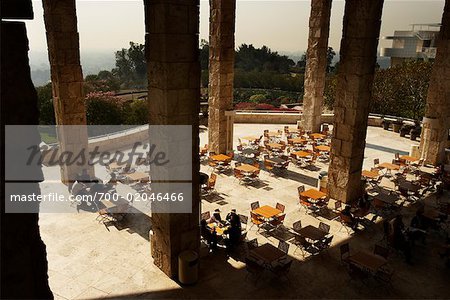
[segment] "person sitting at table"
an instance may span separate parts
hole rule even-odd
[[[358,221],[353,215],[351,212],[351,207],[350,205],[346,205],[344,209],[341,212],[342,215],[348,217],[349,223],[348,221],[348,225],[355,231],[357,229],[358,225]]]
[[[423,242],[421,243],[426,243],[426,230],[428,229],[427,222],[424,217],[423,214],[423,208],[419,208],[416,212],[416,214],[412,219],[410,223],[410,236],[413,244],[416,240],[420,240]]]
[[[394,248],[403,252],[405,256],[406,262],[411,265],[411,246],[408,240],[408,238],[404,231],[405,231],[405,226],[403,222],[402,215],[398,214],[395,218],[393,222],[393,243]]]
[[[241,226],[240,219],[238,215],[236,213],[236,209],[232,209],[230,213],[226,216],[226,220],[230,225],[232,227],[238,227],[240,230]]]
[[[368,191],[366,191],[363,196],[358,199],[358,208],[363,211],[368,211],[370,209],[370,205],[369,196],[367,192]]]
[[[215,210],[209,221],[209,223],[216,223],[223,224],[226,222],[222,220],[220,213],[220,209],[215,209]]]
[[[202,219],[200,223],[200,229],[201,237],[206,241],[208,246],[211,250],[215,250],[217,247],[217,234],[215,229],[214,227],[212,231],[207,225],[207,224],[206,220]]]

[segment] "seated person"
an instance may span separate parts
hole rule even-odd
[[[425,243],[426,233],[427,227],[428,229],[427,223],[423,216],[423,209],[419,208],[416,212],[416,214],[412,219],[410,225],[410,237],[411,237],[413,244],[415,240],[420,240],[424,243]]]
[[[91,178],[87,171],[87,169],[83,169],[81,173],[77,175],[76,180],[76,181],[84,183],[89,183],[91,182]]]
[[[215,228],[211,231],[207,224],[206,220],[202,219],[200,223],[200,230],[201,236],[207,243],[209,248],[211,249],[215,249],[217,246],[217,234],[215,230]]]
[[[236,213],[236,209],[232,209],[230,213],[227,215],[226,220],[230,225],[232,227],[236,227],[240,229],[241,228],[241,224],[239,216]]]
[[[88,190],[87,186],[83,183],[78,181],[75,181],[71,188],[71,194],[74,196],[86,194],[88,194]]]
[[[220,210],[219,209],[215,209],[215,210],[209,221],[209,223],[214,223],[223,224],[226,222],[224,221],[223,221],[220,214]]]
[[[393,243],[394,248],[401,251],[405,254],[406,262],[410,264],[411,262],[411,246],[405,233],[404,234],[405,226],[402,219],[402,215],[398,214],[395,218],[393,222],[393,239],[394,239]]]
[[[354,230],[356,230],[358,226],[358,221],[353,215],[351,212],[351,207],[350,205],[346,205],[344,209],[341,212],[342,215],[348,217],[349,220],[348,225]]]
[[[368,211],[370,209],[370,205],[369,196],[367,192],[365,192],[363,196],[358,199],[358,208],[364,211]]]

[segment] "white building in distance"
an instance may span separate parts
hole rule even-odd
[[[440,29],[440,24],[435,23],[431,24],[411,24],[412,29],[409,31],[394,31],[394,36],[386,36],[382,39],[392,40],[392,48],[381,48],[380,54],[381,56],[390,57],[392,66],[403,63],[406,60],[431,60],[435,58],[436,52],[436,47],[435,42]]]

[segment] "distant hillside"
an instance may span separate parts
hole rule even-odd
[[[115,67],[115,61],[114,50],[104,50],[106,51],[88,52],[81,52],[81,63],[83,71],[84,76],[91,74],[96,74],[102,70],[110,70]],[[48,56],[47,52],[40,52],[30,51],[29,55],[31,71],[31,77],[33,82],[35,86],[41,86],[45,84],[50,81],[50,68],[49,63]]]

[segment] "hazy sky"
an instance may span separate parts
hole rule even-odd
[[[236,47],[242,43],[252,44],[259,46],[266,45],[275,51],[304,51],[307,47],[308,21],[310,10],[310,1],[304,0],[276,1],[237,0],[236,21]],[[128,46],[129,41],[144,43],[144,24],[143,1],[132,0],[124,1],[101,1],[77,0],[78,30],[80,34],[80,47],[82,52],[97,50],[117,50]],[[409,29],[409,23],[436,23],[441,22],[444,0],[429,0],[425,1],[399,0],[395,1],[385,0],[382,21],[381,35],[392,35],[394,30]],[[27,28],[31,51],[47,51],[42,6],[41,1],[33,1],[35,17],[34,21],[27,21]],[[333,0],[329,45],[338,51],[342,30],[342,22],[344,6],[344,0]],[[200,38],[208,39],[209,1],[201,1]],[[389,41],[381,41],[381,46],[390,46]]]

